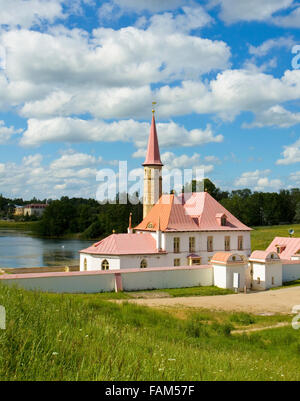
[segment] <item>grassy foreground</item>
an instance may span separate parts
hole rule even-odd
[[[257,227],[253,227],[253,231],[251,233],[251,242],[252,250],[265,250],[276,236],[289,237],[288,230],[292,228],[295,232],[294,237],[300,237],[300,224],[292,224],[290,225],[268,226]]]
[[[6,306],[7,316],[7,330],[0,330],[0,380],[256,380],[300,380],[300,334],[289,326],[255,333],[239,335],[231,335],[231,329],[252,326],[256,324],[266,325],[282,321],[290,321],[292,317],[278,316],[253,316],[243,313],[232,313],[201,311],[188,312],[185,318],[179,319],[167,311],[159,311],[126,303],[120,305],[106,301],[95,295],[59,295],[25,291],[0,285],[0,305]]]

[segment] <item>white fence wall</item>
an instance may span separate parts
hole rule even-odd
[[[142,290],[160,288],[174,288],[212,285],[213,281],[212,266],[198,267],[157,268],[149,269],[134,269],[111,271],[55,273],[8,275],[0,276],[0,283],[5,285],[16,286],[30,290],[39,290],[47,292],[62,293],[94,293],[114,291],[115,289],[117,276],[121,277],[122,286],[124,290]]]
[[[298,264],[294,264],[288,263],[290,264],[283,264],[282,267],[282,281],[285,282],[291,281],[295,280],[300,279],[300,263]]]

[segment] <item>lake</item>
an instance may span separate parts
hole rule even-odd
[[[79,250],[86,248],[96,241],[69,240],[59,239],[48,239],[32,237],[29,232],[2,229],[0,232],[0,267],[11,268],[42,267],[46,267],[66,265],[79,265]]]

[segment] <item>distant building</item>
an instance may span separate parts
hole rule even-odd
[[[23,208],[23,215],[26,216],[34,216],[34,215],[38,217],[42,216],[45,210],[48,205],[46,204],[28,204],[30,205],[25,205]]]
[[[23,216],[24,214],[24,207],[22,206],[15,206],[14,213],[15,216]]]

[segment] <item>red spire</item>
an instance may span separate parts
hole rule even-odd
[[[155,119],[154,113],[153,111],[152,121],[150,130],[150,134],[149,138],[148,145],[147,153],[145,161],[142,166],[153,165],[163,166],[163,165],[160,158],[160,154],[157,135]]]

